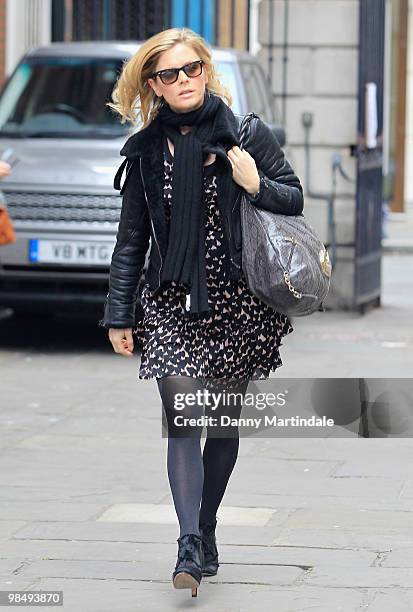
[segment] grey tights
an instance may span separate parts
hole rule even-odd
[[[238,394],[237,399],[232,395],[232,404],[228,407],[228,399],[224,400],[212,411],[204,400],[203,392],[205,388],[204,379],[186,376],[168,376],[156,380],[159,390],[167,423],[168,433],[167,468],[169,481],[180,528],[180,537],[187,533],[199,534],[199,525],[206,523],[213,523],[237,459],[239,447],[239,432],[237,426],[221,428],[207,426],[207,436],[202,454],[200,441],[203,428],[202,425],[185,423],[185,426],[178,426],[174,421],[174,417],[179,416],[182,423],[182,418],[196,418],[204,415],[219,418],[220,414],[225,414],[233,418],[240,418],[242,402],[249,380],[232,381],[231,386],[208,380],[207,387],[211,392],[216,393],[227,390]],[[193,405],[185,404],[183,397],[175,394],[194,394],[195,401]],[[176,398],[185,406],[177,411],[175,402]]]

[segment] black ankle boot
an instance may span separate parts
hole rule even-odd
[[[216,544],[215,528],[216,528],[217,521],[216,520],[211,524],[200,523],[199,528],[202,541],[202,575],[211,576],[217,574],[219,565],[218,558],[218,552]]]
[[[192,597],[197,597],[197,588],[200,584],[202,577],[202,566],[201,562],[202,546],[201,537],[196,534],[190,533],[184,535],[177,540],[179,546],[178,553],[178,557],[172,577],[173,583],[175,588],[192,588]]]

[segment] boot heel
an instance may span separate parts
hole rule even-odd
[[[178,557],[172,577],[174,587],[178,589],[191,588],[192,597],[197,597],[197,591],[202,579],[201,552],[201,537],[196,534],[186,534],[177,540],[179,548],[178,553]]]

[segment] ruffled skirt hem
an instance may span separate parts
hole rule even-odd
[[[241,380],[247,378],[251,380],[261,380],[269,378],[270,374],[283,365],[279,350],[284,337],[294,330],[287,316],[274,312],[271,317],[264,318],[259,324],[255,321],[248,324],[231,321],[213,325],[206,323],[200,325],[199,320],[196,327],[181,319],[162,323],[146,318],[141,334],[136,333],[136,340],[141,347],[141,361],[138,378],[143,379],[161,378],[168,375],[185,375],[204,379]],[[266,350],[259,350],[261,345]],[[202,342],[198,341],[202,335]]]

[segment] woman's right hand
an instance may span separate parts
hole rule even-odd
[[[116,328],[109,328],[109,339],[112,344],[114,351],[122,355],[130,357],[133,356],[133,352],[134,344],[132,334],[132,328],[126,328],[122,329]]]

